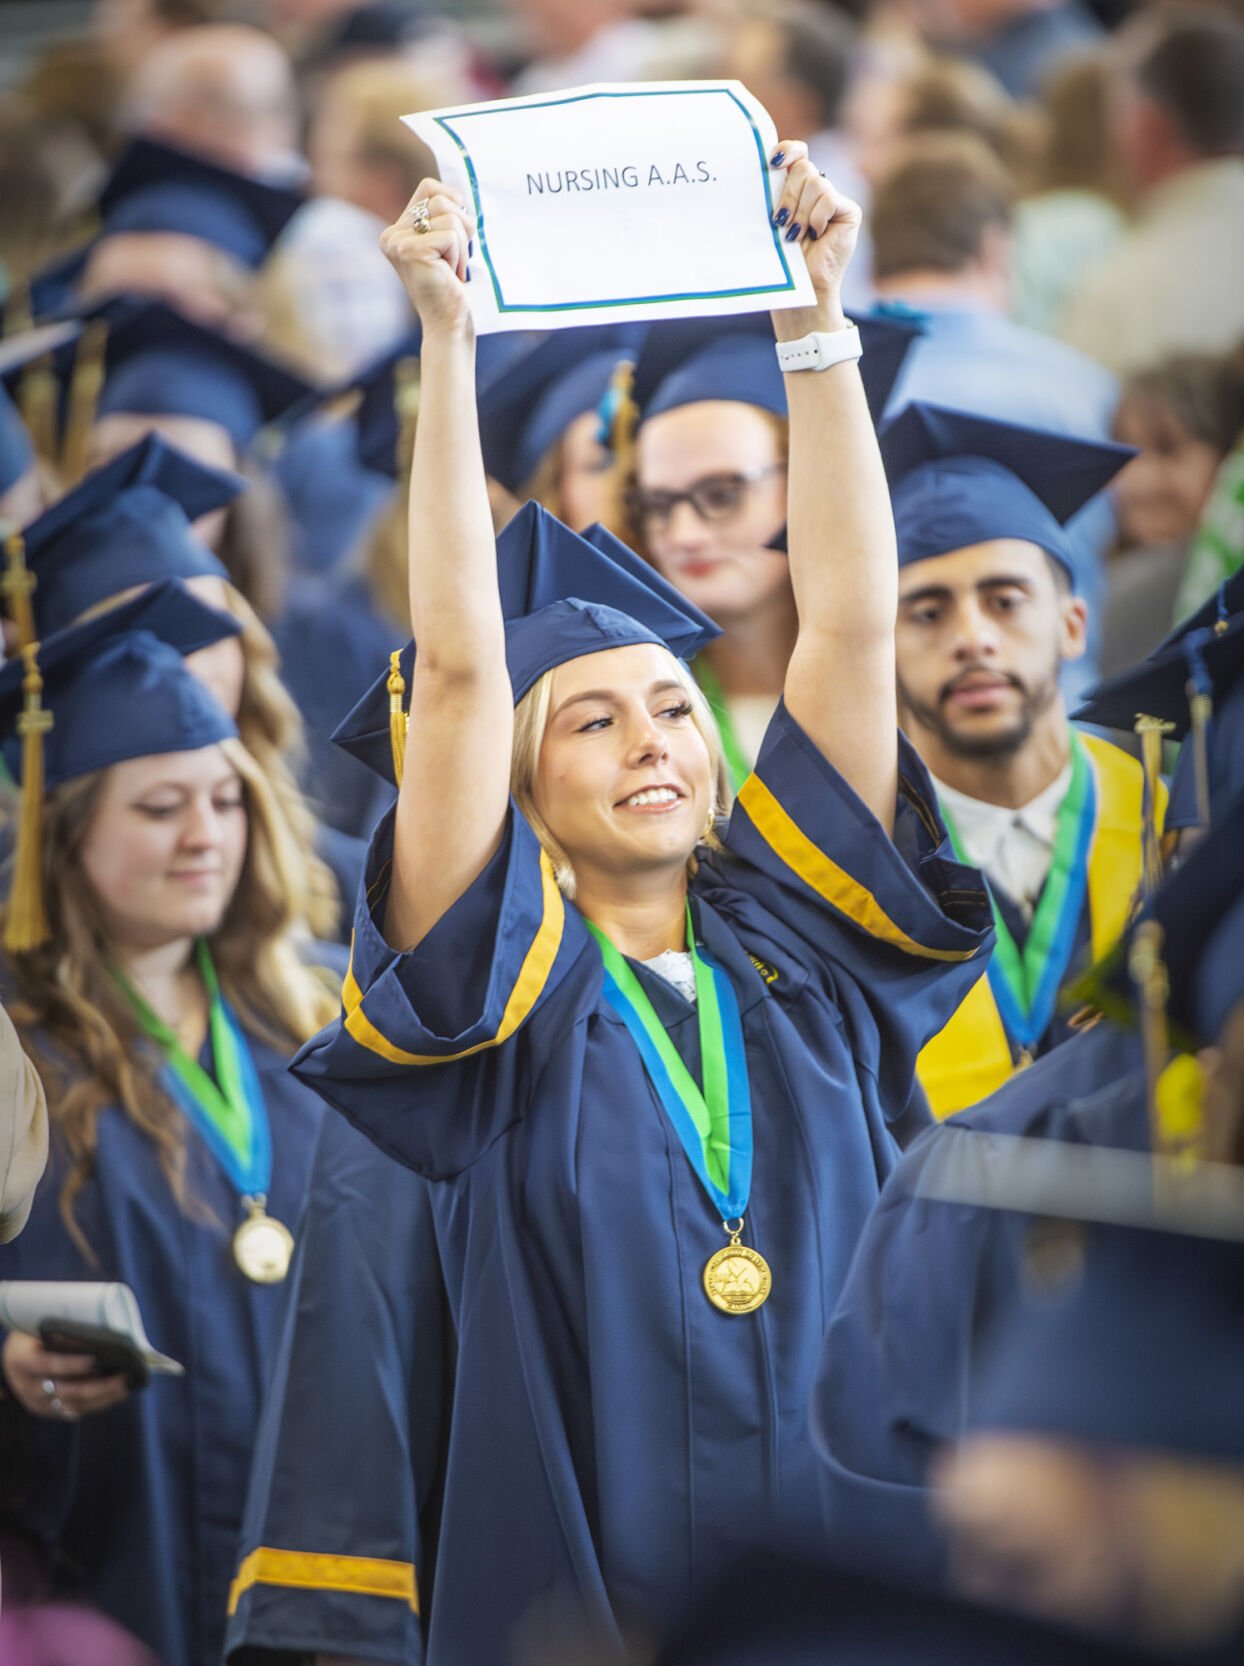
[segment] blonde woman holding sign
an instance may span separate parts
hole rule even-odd
[[[839,293],[860,218],[791,144],[780,203],[801,226],[817,304],[773,316],[790,383],[790,559],[801,624],[780,707],[729,821],[719,737],[684,662],[715,634],[710,622],[621,544],[577,536],[531,504],[494,544],[478,437],[465,261],[473,224],[456,194],[431,180],[383,242],[423,321],[422,407],[411,484],[411,650],[342,726],[352,750],[401,777],[396,810],[377,832],[339,1021],[301,1051],[294,1071],[427,1185],[455,1351],[444,1417],[411,1426],[413,1472],[437,1474],[436,1494],[372,1537],[299,1510],[295,1453],[256,1479],[261,1498],[234,1587],[235,1644],[314,1634],[300,1588],[314,1581],[320,1610],[372,1660],[411,1659],[413,1614],[431,1615],[421,1646],[428,1666],[505,1661],[567,1623],[609,1660],[633,1625],[658,1628],[735,1552],[818,1533],[820,1505],[805,1412],[824,1329],[863,1221],[898,1153],[889,1123],[906,1106],[916,1053],[984,965],[989,907],[976,875],[946,857],[928,778],[897,735],[894,680],[895,550],[888,495]],[[421,1382],[442,1363],[419,1352],[405,1370]]]

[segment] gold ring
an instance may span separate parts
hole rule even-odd
[[[410,206],[409,210],[413,230],[419,234],[428,234],[431,229],[430,209],[427,199],[420,199]]]

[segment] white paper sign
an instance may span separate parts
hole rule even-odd
[[[405,122],[434,153],[442,179],[461,190],[476,214],[478,233],[470,266],[472,307],[478,332],[565,327],[602,322],[732,314],[808,304],[814,299],[802,253],[770,220],[785,174],[767,165],[777,141],[771,118],[739,82],[724,81],[597,85],[543,96],[482,103],[405,117]]]

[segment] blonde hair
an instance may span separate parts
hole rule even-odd
[[[535,805],[535,792],[540,754],[550,718],[554,670],[545,673],[519,701],[515,709],[511,772],[511,794],[551,860],[559,889],[572,900],[575,896],[576,882],[572,864]],[[723,848],[714,825],[729,812],[732,796],[720,733],[710,705],[686,665],[665,649],[673,675],[688,698],[693,722],[707,745],[713,786],[712,823],[697,845],[720,852]],[[694,852],[688,857],[688,877],[693,876],[699,866]]]
[[[192,1210],[185,1187],[185,1123],[159,1082],[160,1060],[143,1043],[143,1033],[109,969],[113,955],[100,902],[82,867],[82,849],[96,814],[107,772],[105,768],[51,790],[45,801],[42,875],[51,933],[49,941],[34,951],[9,957],[16,997],[9,1012],[44,1081],[51,1123],[71,1163],[60,1196],[61,1214],[70,1235],[88,1259],[95,1259],[74,1217],[75,1200],[94,1170],[99,1114],[115,1104],[156,1148],[160,1165],[179,1204]],[[228,739],[219,746],[242,779],[248,824],[247,848],[238,884],[217,928],[208,939],[222,993],[247,1031],[282,1052],[292,1051],[334,1016],[338,1002],[329,976],[303,963],[295,943],[302,912],[298,852],[270,785],[245,746]]]

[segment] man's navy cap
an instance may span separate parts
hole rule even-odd
[[[197,749],[237,735],[236,725],[184,663],[184,657],[238,632],[239,623],[197,601],[178,581],[169,581],[83,624],[56,633],[39,644],[38,662],[43,681],[42,704],[54,719],[43,740],[45,787],[50,790],[60,783],[131,758]],[[24,703],[25,664],[20,657],[0,668],[0,725],[5,761],[18,777],[23,747],[17,730]]]
[[[90,475],[24,530],[26,559],[35,577],[33,605],[37,636],[44,639],[65,628],[98,603],[135,586],[208,575],[227,579],[227,570],[193,531],[190,522],[233,501],[245,484],[238,476],[206,467],[154,436],[150,435]]]
[[[533,501],[523,507],[496,540],[498,577],[505,628],[507,665],[516,703],[550,669],[583,655],[640,643],[663,644],[680,659],[689,660],[720,633],[715,625],[637,555],[600,526],[577,535]],[[390,700],[387,668],[332,735],[334,741],[386,779],[395,780],[390,735]],[[409,689],[415,658],[415,644],[410,642],[401,654],[401,671]]]
[[[637,359],[632,392],[641,422],[668,410],[703,401],[727,401],[754,405],[784,419],[788,415],[784,375],[778,363],[770,314],[763,312],[716,318],[662,321],[650,326]],[[873,420],[879,422],[911,344],[922,332],[917,324],[855,316],[863,351],[859,366]]]
[[[360,373],[324,394],[325,403],[356,391],[362,395],[355,416],[360,464],[373,472],[395,478],[400,470],[399,449],[402,423],[399,408],[404,396],[404,385],[412,376],[417,388],[421,330],[417,325],[395,348],[389,350]],[[476,348],[476,392],[481,398],[483,389],[498,382],[510,365],[523,358],[540,336],[530,332],[499,332],[479,338]]]
[[[299,191],[229,169],[202,156],[144,137],[133,138],[116,164],[98,199],[103,234],[162,232],[179,233],[206,241],[252,269],[259,267],[304,199]]]
[[[1059,1292],[1012,1303],[983,1346],[968,1414],[968,1427],[975,1432],[1003,1432],[1215,1463],[1244,1464],[1244,1244],[1157,1230],[1098,1226],[1088,1235],[1082,1279]]]
[[[211,421],[227,430],[240,453],[246,449],[259,430],[310,398],[314,390],[293,370],[243,344],[192,321],[160,301],[136,308],[132,302],[111,311],[105,358],[105,380],[98,407],[99,416],[119,412],[156,416],[185,416]]]
[[[1074,582],[1075,556],[1064,527],[1136,453],[1130,447],[1076,439],[1048,431],[1020,426],[915,401],[886,424],[880,435],[882,456],[890,482],[900,567],[998,538],[1032,542],[1059,562]]]
[[[478,404],[481,439],[486,473],[516,496],[529,482],[540,462],[567,429],[579,417],[599,409],[620,363],[634,360],[644,334],[643,326],[604,325],[549,332],[518,359],[494,365],[479,379]]]
[[[4,390],[0,387],[0,493],[7,492],[11,486],[33,467],[36,459],[32,441],[18,410]]]

